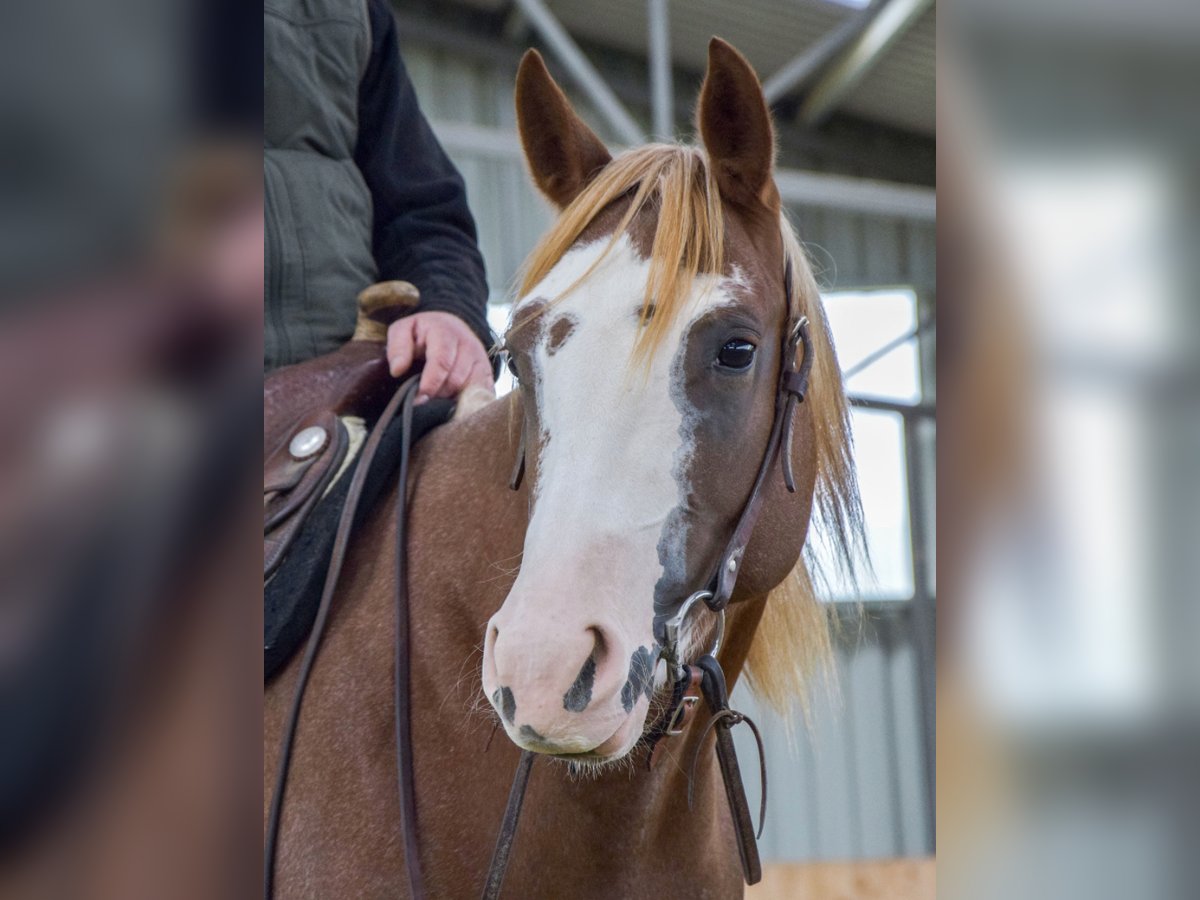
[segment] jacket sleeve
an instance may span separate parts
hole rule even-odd
[[[381,280],[400,279],[412,282],[421,292],[420,311],[438,310],[452,313],[467,323],[489,350],[495,341],[485,316],[488,290],[475,224],[467,203],[463,180],[437,139],[419,107],[416,95],[400,56],[395,21],[385,0],[369,0],[372,41],[371,58],[359,88],[359,132],[354,158],[371,192],[374,210],[373,251]]]

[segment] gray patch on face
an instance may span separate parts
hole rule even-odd
[[[587,706],[591,698],[596,667],[594,656],[589,656],[583,665],[575,681],[563,698],[564,709],[574,712],[582,712]]]
[[[670,617],[684,598],[678,596],[678,586],[687,580],[686,556],[687,530],[690,490],[688,479],[695,434],[695,412],[687,396],[685,386],[685,370],[690,332],[682,340],[671,366],[670,394],[672,401],[681,414],[679,432],[681,443],[673,463],[672,475],[680,489],[681,502],[668,515],[662,529],[657,547],[658,558],[663,570],[654,590],[655,636],[661,640],[658,629],[660,622]]]
[[[525,477],[529,485],[529,502],[531,514],[543,487],[537,477],[541,461],[551,437],[545,427],[541,408],[543,402],[541,386],[543,380],[545,360],[549,358],[550,353],[542,354],[543,342],[546,337],[546,316],[541,316],[536,333],[532,337],[528,358],[528,364],[531,371],[528,383],[522,383],[525,401],[524,414],[527,420],[527,448]],[[563,315],[558,321],[568,320],[572,331],[574,326],[572,317]],[[539,298],[538,302],[544,308],[549,302]]]
[[[548,742],[541,734],[531,727],[527,725],[522,725],[519,730],[519,734],[524,739],[544,744]]]
[[[515,700],[513,693],[509,687],[505,686],[496,690],[492,696],[493,704],[499,707],[503,718],[512,725],[514,720],[516,711]]]
[[[648,699],[653,693],[653,682],[654,656],[647,647],[639,647],[631,656],[628,679],[622,689],[621,698],[622,704],[626,713],[630,713],[639,695],[644,693]]]

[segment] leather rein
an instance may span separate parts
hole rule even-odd
[[[725,610],[731,600],[747,547],[761,512],[767,479],[778,460],[788,492],[795,492],[791,461],[795,407],[804,400],[814,359],[805,316],[791,319],[783,340],[781,365],[772,430],[749,497],[707,587],[690,595],[672,617],[655,625],[661,658],[666,660],[673,674],[672,699],[665,713],[648,733],[648,765],[653,765],[664,739],[684,732],[702,695],[712,714],[698,743],[689,778],[688,803],[691,808],[694,771],[708,732],[716,733],[716,750],[737,839],[744,880],[751,885],[762,879],[757,845],[766,809],[766,772],[759,730],[748,717],[730,708],[724,674],[717,657],[723,635]],[[419,375],[410,376],[400,385],[371,432],[354,473],[338,525],[331,558],[314,625],[304,655],[283,736],[269,817],[264,858],[264,899],[271,900],[285,789],[303,698],[328,620],[365,482],[384,433],[398,416],[402,427],[397,493],[394,704],[400,812],[410,893],[414,900],[427,897],[420,864],[413,762],[407,550],[407,486],[411,444],[409,437]],[[483,900],[495,900],[500,896],[535,755],[526,749],[521,755],[482,893]],[[757,833],[752,823],[730,732],[736,724],[748,724],[758,742],[762,799]],[[716,637],[710,650],[690,665],[682,663],[681,640],[689,613],[701,602],[716,615]],[[524,428],[509,487],[518,490],[525,468]],[[785,269],[785,300],[790,308],[792,273],[790,260]],[[801,345],[804,351],[799,367],[795,358]]]

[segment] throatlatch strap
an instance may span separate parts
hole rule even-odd
[[[526,464],[526,444],[524,423],[523,418],[519,425],[520,429],[520,433],[516,456],[513,469],[510,476],[509,485],[510,490],[517,491],[523,481]]]

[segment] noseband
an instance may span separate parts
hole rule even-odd
[[[752,885],[762,878],[757,846],[766,804],[766,773],[761,740],[755,723],[729,707],[725,675],[716,657],[723,639],[725,610],[731,600],[747,547],[760,514],[769,473],[779,459],[787,491],[795,492],[791,461],[795,406],[804,400],[813,359],[806,317],[793,318],[784,337],[773,425],[757,476],[729,542],[707,586],[685,598],[673,616],[655,624],[656,637],[673,676],[672,699],[665,713],[648,734],[651,766],[664,739],[684,732],[702,695],[713,713],[699,740],[692,773],[709,730],[715,732],[717,755],[733,820],[745,882]],[[419,857],[411,727],[409,609],[406,539],[408,466],[410,454],[409,428],[419,377],[413,375],[400,385],[369,437],[356,468],[341,516],[316,620],[300,670],[293,702],[285,728],[267,829],[264,875],[264,898],[271,900],[284,794],[303,696],[323,635],[349,541],[364,482],[385,431],[398,418],[404,427],[401,440],[397,508],[397,565],[395,619],[395,679],[396,753],[406,868],[413,900],[427,897]],[[482,895],[485,900],[499,898],[534,757],[527,749],[521,755]],[[746,722],[758,741],[762,795],[757,835],[753,827],[730,732],[733,726]],[[716,614],[716,636],[710,650],[690,665],[683,662],[681,641],[689,615],[701,602]],[[510,484],[513,491],[519,487],[525,468],[524,427]],[[792,270],[790,259],[785,268],[785,305],[791,307]],[[797,368],[796,351],[803,345],[804,354]],[[689,778],[688,803],[691,808],[693,778]]]

